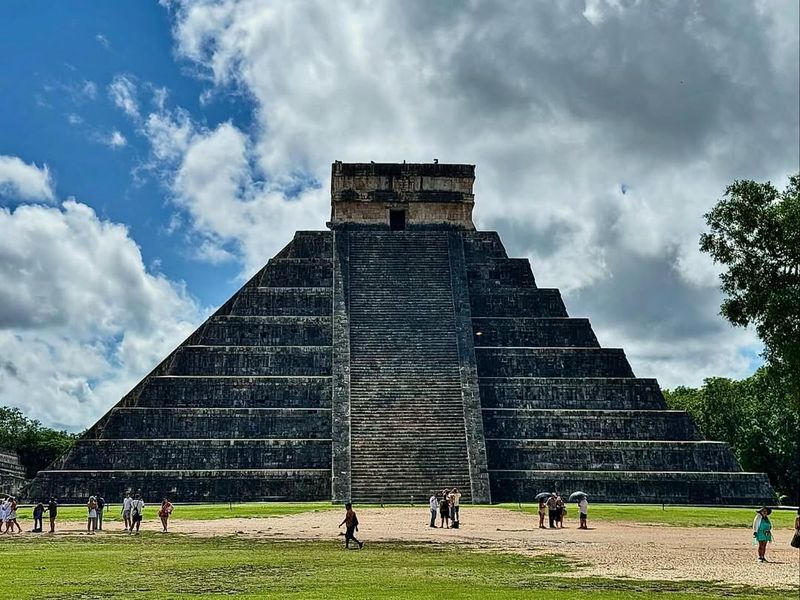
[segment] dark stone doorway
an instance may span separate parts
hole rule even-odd
[[[401,210],[389,209],[389,225],[391,231],[400,231],[405,230],[406,222],[406,210]]]

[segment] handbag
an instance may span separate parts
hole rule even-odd
[[[800,530],[795,530],[795,532],[792,539],[790,543],[791,546],[795,548],[800,548]]]

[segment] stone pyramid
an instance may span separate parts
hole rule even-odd
[[[472,222],[474,166],[442,164],[335,164],[332,171],[332,218],[327,231],[298,231],[291,242],[84,435],[67,455],[39,474],[26,492],[31,499],[55,494],[64,501],[82,501],[94,491],[116,500],[128,489],[141,490],[147,498],[170,497],[177,501],[294,500],[424,503],[431,491],[456,486],[473,502],[531,501],[541,491],[586,491],[594,501],[725,504],[755,504],[772,501],[775,496],[764,474],[742,472],[728,445],[706,440],[686,413],[667,409],[656,380],[636,378],[622,349],[601,348],[587,319],[569,317],[558,290],[538,288],[527,259],[509,258],[497,233],[476,231]]]

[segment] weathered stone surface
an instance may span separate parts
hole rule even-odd
[[[598,502],[770,503],[773,495],[765,475],[742,472],[727,444],[706,441],[685,412],[668,411],[656,380],[635,378],[622,350],[601,348],[587,319],[570,318],[558,289],[538,289],[528,259],[509,258],[497,232],[476,232],[471,222],[473,165],[402,165],[337,163],[333,166],[331,231],[302,231],[84,435],[73,450],[42,472],[24,492],[30,500],[56,495],[63,501],[81,502],[98,491],[110,502],[119,501],[127,489],[140,489],[150,503],[167,495],[177,501],[304,500],[425,502],[431,490],[457,485],[464,494],[462,501],[530,501],[540,491],[586,491]],[[0,455],[0,486],[18,485],[20,470]]]
[[[17,455],[13,452],[0,450],[0,493],[11,495],[18,495],[25,482],[25,471]]]

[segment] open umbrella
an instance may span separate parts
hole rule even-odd
[[[574,502],[579,500],[585,497],[589,497],[587,496],[589,495],[581,491],[577,491],[572,493],[569,497],[569,502]]]
[[[543,492],[536,495],[535,498],[538,501],[549,498],[553,494],[550,492]]]

